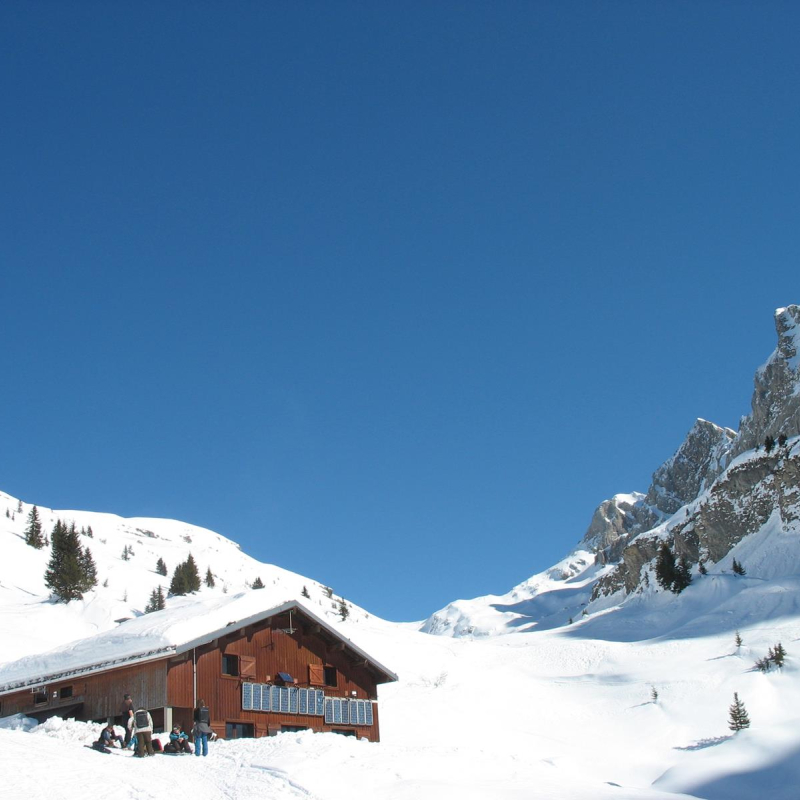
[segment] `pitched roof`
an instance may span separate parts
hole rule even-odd
[[[263,602],[270,597],[261,590],[232,596],[201,598],[191,596],[173,601],[168,609],[125,621],[112,630],[70,644],[45,653],[26,657],[0,666],[0,694],[138,663],[142,663],[184,653],[238,630],[290,611],[296,611],[366,662],[383,682],[397,681],[397,675],[370,656],[334,627],[316,615],[296,599],[265,607]]]

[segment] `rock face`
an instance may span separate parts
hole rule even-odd
[[[704,490],[711,485],[724,470],[727,465],[732,443],[736,436],[735,432],[727,428],[723,428],[705,420],[698,419],[675,455],[659,467],[654,474],[652,483],[645,499],[646,503],[669,517],[680,508],[693,500]]]
[[[698,418],[675,454],[656,470],[647,494],[618,495],[604,502],[596,509],[581,546],[596,553],[598,562],[603,564],[616,563],[622,557],[624,549],[633,538],[659,524],[695,498],[721,474],[727,464],[731,445],[735,438],[735,432]]]
[[[744,552],[769,538],[770,546],[752,556],[760,574],[800,570],[800,442],[800,306],[794,305],[775,311],[778,346],[755,375],[751,414],[741,420],[739,433],[698,418],[677,451],[655,471],[647,493],[619,494],[597,506],[585,535],[573,555],[581,554],[580,569],[565,569],[557,582],[551,570],[533,577],[502,598],[485,598],[455,603],[429,619],[427,631],[444,635],[487,635],[522,626],[561,626],[594,608],[604,612],[619,602],[610,594],[643,592],[655,583],[654,566],[661,544],[666,541],[677,558],[684,557],[696,578],[702,564],[708,571],[723,560],[722,570],[729,569],[730,551],[751,534],[761,534],[743,546]]]
[[[800,306],[792,305],[786,308],[778,309],[775,314],[775,324],[778,337],[778,346],[767,361],[756,373],[754,380],[755,387],[752,399],[752,414],[741,419],[739,435],[732,449],[733,457],[764,443],[765,437],[770,436],[776,439],[782,434],[788,437],[800,435]]]
[[[662,541],[667,540],[676,556],[685,556],[690,564],[720,561],[742,538],[759,530],[776,513],[784,529],[800,517],[800,444],[796,438],[800,432],[800,306],[793,305],[775,312],[778,347],[756,373],[751,415],[742,419],[739,434],[701,419],[696,422],[676,454],[655,471],[648,494],[628,517],[637,519],[605,549],[594,548],[601,563],[617,563],[616,569],[601,578],[593,588],[592,599],[621,590],[633,593],[646,578],[644,568],[652,562]],[[765,438],[785,441],[766,451]],[[605,541],[595,529],[592,544]],[[597,528],[598,513],[609,501],[596,511],[592,524]]]

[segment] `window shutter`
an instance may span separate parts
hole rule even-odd
[[[309,672],[309,685],[324,685],[324,669],[323,665],[316,665],[312,664],[308,666]]]
[[[244,679],[255,679],[256,675],[256,658],[252,656],[245,656],[243,655],[239,657],[240,667],[240,677]]]

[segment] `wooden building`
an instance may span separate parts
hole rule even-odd
[[[149,708],[157,731],[168,730],[178,722],[188,731],[192,724],[193,710],[201,699],[210,708],[212,728],[220,738],[258,737],[296,730],[332,731],[379,741],[377,685],[397,680],[395,675],[300,603],[291,601],[212,629],[187,641],[176,641],[125,657],[79,664],[65,657],[64,669],[55,669],[59,658],[42,660],[49,668],[46,674],[21,674],[19,670],[0,669],[0,717],[20,713],[42,720],[55,715],[83,720],[104,721],[118,716],[125,692],[131,694],[135,706]],[[86,646],[85,653],[102,652],[103,646]],[[117,637],[124,636],[122,625],[116,629]]]

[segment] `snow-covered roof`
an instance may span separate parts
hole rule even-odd
[[[25,657],[0,666],[0,694],[118,667],[155,660],[186,652],[227,634],[293,609],[342,642],[388,681],[397,681],[397,676],[362,650],[333,626],[317,616],[297,600],[289,600],[272,605],[266,592],[253,591],[231,596],[200,598],[190,596],[174,600],[167,609],[126,621],[114,629],[67,645],[45,653]]]

